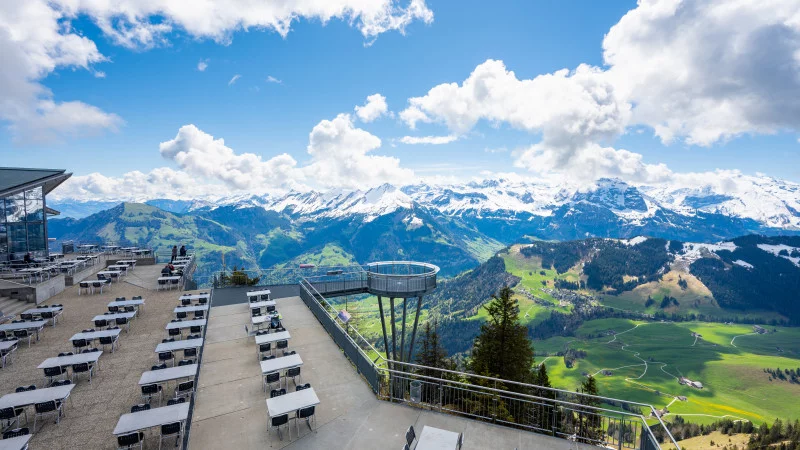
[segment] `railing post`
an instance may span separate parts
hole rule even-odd
[[[443,382],[440,378],[439,382],[438,393],[438,412],[442,413],[443,401]]]

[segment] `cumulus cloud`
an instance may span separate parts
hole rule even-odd
[[[744,134],[761,134],[800,129],[800,15],[800,2],[779,1],[642,0],[613,27],[603,40],[604,68],[581,65],[570,71],[565,69],[527,79],[519,78],[500,61],[489,60],[481,64],[461,83],[445,83],[431,88],[425,96],[411,98],[399,116],[412,130],[420,123],[439,123],[457,135],[466,133],[482,120],[494,125],[506,124],[541,136],[541,141],[524,150],[516,152],[516,165],[538,173],[551,170],[583,176],[620,176],[630,181],[667,179],[668,170],[662,165],[645,164],[639,154],[607,146],[628,128],[647,126],[667,144],[679,138],[692,145],[709,145]],[[587,175],[576,174],[583,163]]]
[[[190,124],[180,128],[175,138],[160,144],[159,149],[163,157],[174,162],[185,172],[203,179],[220,181],[232,190],[247,190],[257,192],[264,192],[270,189],[291,188],[298,185],[298,179],[303,175],[296,171],[297,161],[285,152],[265,161],[258,155],[251,153],[236,154],[233,149],[227,146],[222,138],[216,139],[211,135]]]
[[[63,15],[43,0],[9,0],[0,3],[0,53],[2,60],[0,67],[0,121],[7,122],[16,142],[45,141],[57,140],[65,136],[92,134],[108,128],[114,129],[123,123],[119,117],[79,101],[56,102],[51,91],[41,84],[40,80],[61,67],[89,69],[95,64],[106,61],[93,42],[60,23]]]
[[[359,0],[295,0],[291,2],[253,2],[249,0],[214,0],[199,2],[187,2],[167,0],[117,0],[112,2],[88,0],[52,0],[53,5],[74,17],[82,13],[88,15],[105,34],[121,45],[131,48],[152,47],[166,42],[168,34],[178,28],[193,37],[212,39],[221,43],[229,43],[233,33],[240,30],[263,29],[274,31],[284,37],[288,35],[293,22],[303,19],[319,20],[323,25],[333,19],[340,19],[358,29],[364,37],[370,40],[387,31],[398,31],[403,33],[408,25],[415,21],[432,22],[433,14],[423,0],[411,0],[407,2],[396,0],[378,0],[366,2]]]
[[[690,144],[707,145],[745,133],[761,134],[800,128],[800,3],[793,1],[712,1],[704,0],[658,1],[642,1],[609,30],[603,42],[603,56],[614,84],[621,96],[634,105],[633,122],[651,126],[665,143],[684,138]]]
[[[167,44],[170,32],[180,31],[196,39],[210,39],[227,45],[236,31],[256,29],[275,31],[284,37],[290,32],[292,23],[298,20],[319,20],[323,25],[334,19],[342,20],[359,30],[369,43],[382,33],[392,31],[404,33],[407,26],[414,21],[432,22],[433,14],[423,0],[380,0],[365,2],[361,0],[298,0],[290,2],[254,2],[247,0],[188,2],[165,0],[118,0],[113,2],[90,0],[5,0],[0,3],[0,53],[3,57],[0,66],[0,121],[9,124],[16,141],[59,139],[62,135],[73,136],[117,128],[122,122],[118,116],[78,101],[60,103],[55,101],[52,94],[40,81],[61,67],[87,69],[100,78],[104,72],[92,70],[92,66],[107,61],[92,40],[73,29],[72,22],[79,17],[86,17],[116,44],[137,50]],[[209,61],[203,60],[196,65],[199,71],[205,70]],[[77,114],[59,117],[55,115],[68,110]],[[47,124],[58,124],[58,129],[46,129]]]
[[[347,188],[363,188],[388,183],[403,185],[411,181],[415,175],[412,170],[401,167],[399,158],[367,154],[381,146],[381,140],[367,131],[355,127],[352,118],[349,114],[340,114],[332,120],[323,120],[314,127],[309,136],[308,152],[312,157],[312,164],[302,169],[308,178],[323,186]]]
[[[438,145],[447,144],[453,142],[459,138],[455,135],[447,135],[445,136],[404,136],[399,140],[401,143],[413,145],[418,144],[423,144]]]
[[[128,172],[118,177],[109,177],[96,172],[86,175],[77,175],[70,178],[61,185],[51,196],[55,199],[105,200],[120,201],[141,201],[154,198],[178,199],[183,198],[197,198],[203,196],[224,193],[228,189],[224,186],[212,183],[197,183],[196,178],[185,172],[163,167],[152,170],[148,173],[137,171]]]
[[[424,96],[409,99],[409,105],[399,116],[413,129],[418,122],[440,122],[456,133],[463,134],[472,129],[480,119],[495,123],[504,122],[518,128],[532,132],[540,132],[550,138],[559,140],[574,139],[582,142],[616,136],[623,131],[630,113],[630,107],[615,96],[614,88],[602,70],[582,64],[574,71],[562,70],[549,74],[540,75],[532,79],[518,79],[514,72],[507,70],[502,61],[488,60],[478,66],[462,84],[452,83],[441,84],[433,88]]]
[[[207,69],[209,61],[209,59],[202,59],[198,62],[197,66],[197,70],[201,72],[203,72]]]
[[[386,97],[378,93],[376,93],[367,97],[365,105],[355,107],[355,113],[360,120],[367,123],[371,122],[388,113],[388,106],[386,101]]]

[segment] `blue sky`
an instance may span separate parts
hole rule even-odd
[[[135,170],[147,173],[162,166],[199,178],[201,170],[184,161],[162,157],[158,144],[174,139],[182,127],[190,124],[215,139],[224,139],[224,145],[237,155],[252,153],[266,161],[285,152],[301,167],[314,163],[309,147],[309,134],[321,121],[332,120],[342,113],[351,114],[353,126],[381,139],[381,146],[367,154],[397,157],[400,166],[419,176],[474,177],[485,171],[500,173],[513,171],[523,175],[572,172],[586,150],[579,150],[568,171],[562,166],[532,167],[552,160],[550,152],[576,152],[553,147],[547,134],[558,117],[538,120],[532,125],[519,125],[519,118],[478,113],[475,124],[458,130],[449,125],[449,106],[440,103],[423,110],[428,118],[412,127],[400,115],[412,97],[423,97],[431,88],[444,83],[462,83],[477,67],[489,59],[498,60],[520,80],[528,80],[563,69],[574,70],[582,63],[606,72],[610,67],[603,57],[603,38],[637,2],[555,1],[502,1],[494,2],[429,0],[423,4],[434,15],[430,23],[415,19],[404,27],[405,34],[391,29],[366,38],[357,19],[332,18],[324,25],[315,17],[294,21],[286,37],[271,29],[228,27],[229,44],[186,30],[179,21],[153,45],[127,45],[97,26],[101,12],[81,11],[67,18],[74,33],[93,42],[106,60],[85,65],[58,64],[38,77],[27,75],[26,80],[50,90],[53,102],[81,102],[118,117],[114,125],[63,127],[52,133],[33,127],[35,132],[21,132],[14,115],[0,113],[0,151],[5,166],[40,166],[65,168],[81,176],[96,172],[113,179]],[[800,181],[800,161],[794,116],[785,120],[753,118],[729,120],[744,123],[697,144],[698,126],[706,121],[695,112],[662,113],[658,100],[641,87],[622,103],[632,106],[634,118],[621,119],[623,125],[579,141],[631,151],[642,156],[639,165],[666,164],[671,174],[729,169]],[[390,112],[371,122],[359,121],[352,109],[376,92],[384,96]],[[668,143],[655,134],[653,123],[683,120],[696,132],[681,131]],[[408,145],[398,142],[404,136],[458,136],[445,145]],[[631,182],[663,181],[665,175],[638,175],[641,167],[632,170]],[[532,163],[519,164],[520,154],[540,143]],[[657,117],[640,120],[636,117],[647,101]],[[168,14],[153,14],[149,23],[171,21]],[[532,105],[531,115],[558,105]],[[394,172],[389,181],[408,178],[408,172]],[[199,61],[208,61],[205,71],[198,70]],[[616,174],[602,169],[596,177]],[[470,109],[484,107],[475,99]],[[338,187],[336,180],[320,187]],[[271,76],[281,83],[266,81]]]

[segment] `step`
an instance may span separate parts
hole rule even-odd
[[[0,310],[6,315],[18,315],[22,312],[34,306],[29,302],[11,298],[5,297],[0,297]]]

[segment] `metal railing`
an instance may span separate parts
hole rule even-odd
[[[336,280],[300,280],[300,297],[378,396],[384,400],[403,403],[416,407],[452,414],[501,425],[613,448],[648,450],[661,448],[644,414],[655,418],[654,426],[661,428],[670,440],[669,447],[681,448],[651,405],[551,388],[444,369],[428,367],[387,359],[362,335],[353,327],[340,321],[337,308],[328,301],[316,286],[327,287]]]
[[[389,296],[395,295],[404,296],[411,294],[421,295],[436,288],[437,273],[439,272],[439,267],[428,263],[405,261],[387,261],[366,264],[367,285],[370,292],[379,293]]]

